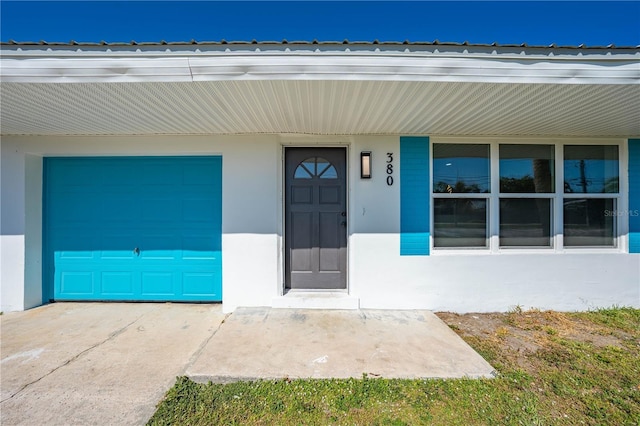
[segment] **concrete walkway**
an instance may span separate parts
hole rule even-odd
[[[363,372],[373,377],[492,377],[493,368],[432,313],[424,311],[321,311],[256,308],[239,309],[231,315],[224,315],[219,305],[100,303],[57,303],[22,312],[0,315],[1,369],[0,425],[55,425],[80,424],[121,425],[144,424],[154,412],[156,405],[180,375],[188,375],[199,381],[212,380],[222,382],[241,379],[296,377],[362,377]]]
[[[492,377],[493,368],[431,311],[344,310],[310,310],[251,308],[239,308],[225,322],[187,371],[192,379],[202,382],[211,381],[222,382],[263,378],[361,378],[364,373],[372,377],[399,378],[429,378]]]

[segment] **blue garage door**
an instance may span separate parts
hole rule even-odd
[[[102,157],[98,158],[45,158],[44,272],[45,299],[65,300],[197,301],[221,301],[221,195],[222,157]]]

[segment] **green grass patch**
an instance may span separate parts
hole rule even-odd
[[[505,314],[495,326],[495,338],[488,338],[484,335],[467,333],[463,323],[456,323],[454,329],[499,371],[500,376],[494,379],[422,380],[392,380],[366,377],[341,380],[285,380],[242,382],[227,384],[199,384],[180,376],[149,421],[149,425],[207,425],[211,424],[288,425],[313,424],[400,425],[504,424],[509,425],[584,424],[640,425],[640,309],[613,308],[582,313],[562,313],[518,310]],[[523,347],[514,346],[515,335],[522,339]]]

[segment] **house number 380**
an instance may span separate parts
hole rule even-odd
[[[393,155],[392,151],[387,153],[386,170],[387,176],[386,181],[388,186],[392,186],[394,181],[393,176]]]

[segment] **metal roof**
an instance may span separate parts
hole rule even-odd
[[[320,41],[316,39],[310,41],[300,40],[289,41],[285,39],[278,41],[259,41],[254,39],[249,41],[228,41],[224,39],[217,41],[198,41],[194,39],[187,41],[176,41],[168,42],[164,40],[148,42],[132,40],[128,42],[108,42],[103,40],[98,42],[81,42],[73,40],[66,42],[49,42],[44,40],[34,41],[16,41],[11,39],[5,42],[0,42],[0,45],[9,45],[32,46],[36,45],[53,46],[167,46],[176,46],[197,45],[201,46],[214,45],[272,45],[276,44],[287,45],[352,45],[423,46],[493,47],[506,47],[511,48],[516,47],[538,49],[552,49],[556,48],[563,49],[638,49],[640,45],[634,46],[617,46],[612,44],[597,46],[588,46],[584,44],[576,45],[558,45],[554,43],[547,45],[530,45],[526,43],[508,44],[502,44],[495,42],[489,44],[462,42],[442,42],[438,40],[428,41],[381,41],[377,40],[369,41],[351,41],[347,39],[340,41]]]

